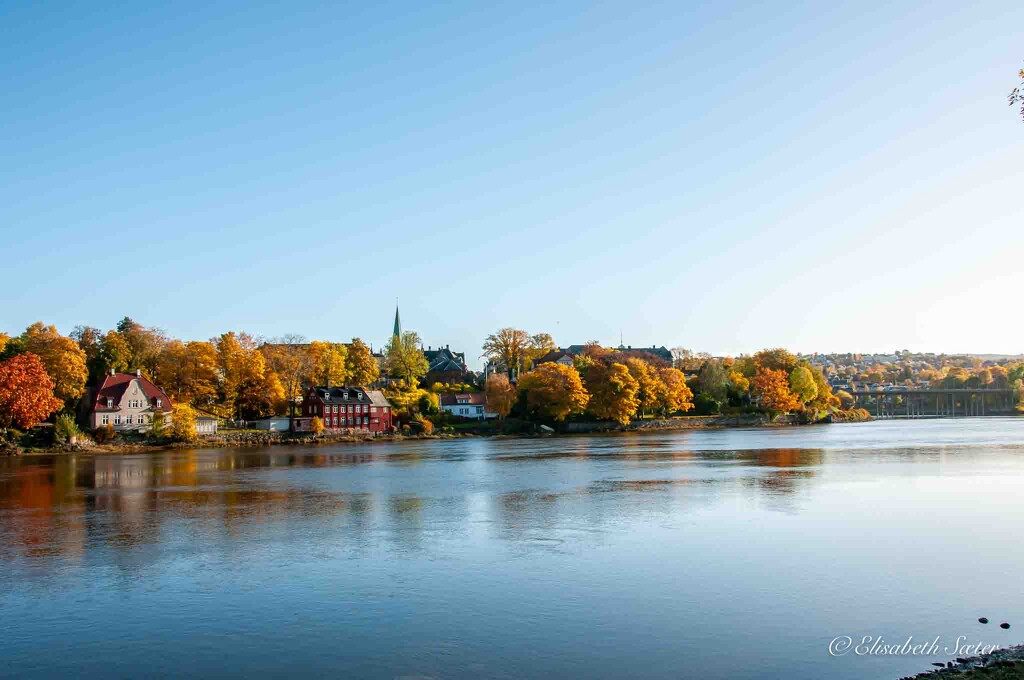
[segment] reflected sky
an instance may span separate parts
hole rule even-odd
[[[1024,420],[962,419],[790,428],[528,439],[483,439],[232,450],[182,450],[131,456],[26,457],[0,460],[0,537],[3,673],[42,678],[71,673],[125,678],[151,673],[233,676],[330,673],[368,676],[505,677],[679,677],[696,664],[704,677],[767,677],[766,667],[784,668],[794,677],[898,677],[941,659],[828,657],[827,642],[838,634],[981,636],[984,643],[1017,643],[1012,631],[978,627],[977,616],[1023,622],[1024,600],[1015,587],[1024,551],[1014,539],[1024,513],[1019,497],[1024,479]]]

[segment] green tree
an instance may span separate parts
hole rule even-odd
[[[385,368],[391,377],[405,382],[406,386],[414,389],[429,369],[429,365],[421,349],[421,341],[417,333],[412,331],[407,331],[402,333],[401,337],[393,336],[385,350]]]
[[[789,373],[789,379],[790,389],[795,393],[802,403],[807,403],[814,399],[818,393],[813,374],[810,369],[804,366],[798,366]]]

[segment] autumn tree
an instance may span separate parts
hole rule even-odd
[[[503,364],[510,380],[514,380],[521,369],[531,342],[531,337],[526,331],[512,328],[502,328],[495,333],[487,336],[483,345],[483,356],[496,363]]]
[[[0,363],[0,428],[16,427],[26,429],[37,424],[62,407],[63,401],[54,395],[54,382],[48,373],[41,359],[33,353],[25,352]]]
[[[130,350],[130,368],[143,369],[152,375],[156,370],[156,365],[161,350],[167,339],[164,333],[160,329],[146,327],[134,321],[128,317],[124,317],[116,326],[116,332],[125,342]]]
[[[191,441],[196,439],[196,414],[194,409],[187,404],[181,403],[176,403],[173,407],[170,431],[173,438],[179,441]]]
[[[266,412],[272,402],[278,399],[284,400],[284,390],[276,376],[268,380],[265,358],[258,350],[252,337],[244,333],[236,335],[233,331],[222,335],[214,341],[221,373],[221,401],[226,411],[238,419],[246,415],[258,415]]]
[[[311,371],[310,380],[314,385],[331,386],[338,386],[345,385],[348,379],[347,362],[348,350],[344,344],[316,341],[309,343],[310,367]]]
[[[798,364],[798,358],[783,348],[761,350],[754,355],[753,360],[756,367],[784,371],[787,377]]]
[[[4,351],[7,344],[10,339],[9,335],[6,333],[0,332],[0,356],[2,356]]]
[[[586,409],[597,418],[616,421],[622,424],[628,424],[640,405],[638,394],[641,386],[626,365],[619,363],[605,364],[601,362],[593,362],[588,366],[584,375],[585,388],[591,395]]]
[[[626,358],[625,364],[630,373],[639,385],[637,396],[641,413],[656,408],[661,400],[665,387],[656,369],[644,360],[634,357]]]
[[[132,366],[132,351],[126,340],[117,331],[111,330],[102,339],[99,346],[99,363],[102,367],[99,374],[101,376],[112,370],[118,372],[127,372]]]
[[[416,388],[422,378],[428,371],[429,365],[421,349],[421,340],[417,333],[412,331],[407,331],[402,333],[401,337],[393,336],[386,347],[385,352],[385,368],[391,377],[404,381],[408,389]]]
[[[515,388],[511,385],[507,376],[503,374],[493,374],[487,377],[485,385],[485,392],[487,409],[503,419],[507,416],[515,402]]]
[[[360,338],[354,338],[347,349],[346,361],[345,366],[348,379],[351,384],[365,386],[376,382],[379,378],[380,368],[369,347]]]
[[[289,405],[289,415],[293,415],[293,408],[301,399],[304,386],[313,379],[315,369],[314,362],[315,358],[321,358],[321,347],[326,348],[327,343],[319,343],[316,350],[306,342],[306,338],[300,335],[287,335],[280,338],[275,338],[261,345],[260,351],[264,358],[267,369],[274,374],[279,382],[284,401]],[[343,359],[342,357],[339,370],[343,370]]]
[[[817,388],[811,370],[805,366],[798,366],[789,373],[789,385],[791,390],[803,404],[809,402],[817,396]]]
[[[849,410],[853,408],[856,402],[851,393],[845,390],[840,390],[835,393],[840,402],[840,405],[843,410]]]
[[[693,399],[693,394],[686,382],[685,373],[675,368],[661,368],[658,372],[664,388],[659,395],[658,407],[665,413],[671,413],[679,411],[685,412],[694,408]]]
[[[518,392],[525,395],[527,407],[533,413],[561,421],[574,412],[581,412],[588,404],[589,396],[583,385],[579,374],[574,368],[553,362],[542,364],[538,367],[522,375],[518,383]]]
[[[532,365],[532,363],[557,347],[551,335],[547,333],[538,333],[530,336],[527,346],[524,352],[523,364],[527,366]]]
[[[790,390],[788,374],[785,370],[760,367],[751,382],[752,393],[759,399],[760,406],[771,414],[787,413],[798,409],[801,404],[798,397]]]
[[[54,395],[67,404],[76,400],[84,394],[88,373],[85,362],[86,354],[73,339],[61,335],[53,325],[45,326],[39,321],[27,328],[21,337],[24,351],[34,354],[40,358],[54,383]]]

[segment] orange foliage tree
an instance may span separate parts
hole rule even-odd
[[[574,368],[553,362],[542,364],[537,368],[524,374],[519,381],[518,390],[526,395],[527,405],[531,411],[562,421],[571,413],[582,411],[587,405],[590,396],[584,387],[578,371]]]
[[[587,367],[585,373],[587,390],[592,394],[587,409],[597,418],[614,420],[622,424],[628,424],[640,405],[638,394],[641,385],[624,364],[616,363],[609,365],[596,361]]]
[[[0,363],[0,426],[7,427],[15,426],[24,429],[34,426],[63,406],[63,401],[54,395],[54,382],[47,373],[44,364],[38,356],[32,353],[24,353]]]
[[[515,388],[510,384],[506,374],[493,374],[487,377],[485,390],[487,409],[502,418],[506,417],[511,410],[515,400]]]
[[[794,394],[790,388],[789,376],[785,370],[759,367],[751,382],[751,389],[754,395],[759,398],[761,407],[773,414],[786,413],[796,410],[801,406],[800,399]]]

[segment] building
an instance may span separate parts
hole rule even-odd
[[[156,418],[162,419],[165,424],[169,422],[172,403],[166,393],[138,371],[134,373],[117,373],[112,370],[99,386],[91,391],[90,405],[88,415],[88,426],[93,429],[110,426],[116,431],[148,431]]]
[[[574,366],[573,356],[566,351],[558,349],[559,350],[552,350],[537,359],[533,363],[534,367],[546,363],[556,363],[567,366]]]
[[[484,393],[446,393],[439,396],[440,409],[456,416],[481,420],[498,417],[496,413],[486,411],[486,399]]]
[[[424,383],[431,384],[436,382],[443,383],[462,383],[472,379],[465,361],[465,354],[461,352],[452,352],[449,345],[436,349],[429,347],[422,351],[429,365],[428,370],[424,378]]]
[[[362,387],[325,387],[311,387],[307,390],[302,406],[302,416],[296,419],[295,430],[300,431],[308,430],[310,421],[315,417],[321,418],[326,429],[345,429],[375,433],[392,431],[394,426],[393,409],[391,405],[379,390],[368,390]]]
[[[196,434],[211,435],[217,434],[219,421],[216,417],[210,416],[197,416],[195,422]]]

